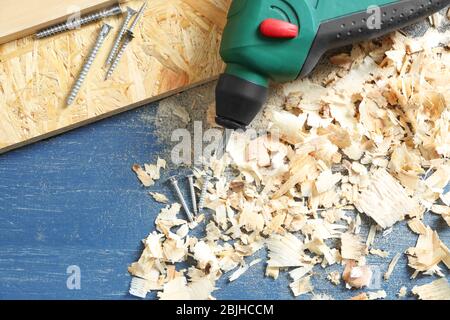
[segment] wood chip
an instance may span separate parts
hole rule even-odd
[[[369,251],[370,254],[379,256],[379,257],[383,258],[387,258],[389,256],[389,252],[381,250],[382,249],[377,249],[371,248]]]
[[[133,170],[136,174],[138,178],[141,182],[143,186],[148,187],[154,185],[154,181],[147,173],[142,167],[137,164],[134,164],[132,168]]]
[[[450,225],[450,208],[449,206],[437,205],[433,205],[431,208],[431,212],[432,212],[441,216],[447,224],[449,227]]]
[[[327,275],[327,279],[333,284],[337,286],[340,285],[341,276],[339,272],[337,271],[333,271]]]
[[[372,218],[384,229],[391,227],[397,222],[404,219],[405,215],[415,211],[417,209],[418,205],[413,199],[409,197],[401,185],[389,174],[385,170],[381,169],[375,172],[371,177],[371,181],[369,187],[361,193],[355,204],[359,211],[365,213]]]
[[[422,300],[450,300],[450,286],[446,278],[442,278],[425,285],[419,286],[413,286],[412,293],[418,296]]]
[[[309,276],[297,280],[293,282],[289,285],[291,289],[294,296],[296,297],[312,292],[314,288],[311,283],[311,277]]]
[[[408,256],[408,265],[418,272],[427,272],[428,274],[432,274],[436,273],[443,276],[443,275],[437,267],[440,262],[443,262],[450,269],[450,253],[448,249],[439,238],[438,233],[427,226],[425,234],[420,234],[415,247],[410,248],[405,252]]]
[[[365,266],[357,266],[355,261],[351,260],[348,260],[345,266],[344,272],[343,273],[342,278],[345,282],[348,288],[361,288],[369,285],[371,281],[373,273],[369,266],[363,265]]]
[[[167,197],[163,194],[155,192],[151,192],[149,193],[153,198],[154,200],[158,202],[167,204],[169,201]]]
[[[397,294],[399,298],[402,298],[406,296],[407,294],[407,288],[404,286],[402,286],[399,290],[399,292]]]
[[[393,258],[389,264],[388,268],[384,275],[384,278],[386,281],[389,280],[399,260],[401,256],[401,253],[397,253]]]
[[[367,293],[368,297],[368,300],[374,300],[385,299],[387,296],[386,292],[383,290],[378,290],[380,291],[373,292],[369,292]]]
[[[354,260],[358,261],[367,254],[367,247],[361,240],[359,236],[348,233],[341,234],[341,255],[343,259],[347,259]]]
[[[267,241],[267,246],[269,251],[268,255],[269,259],[267,263],[271,267],[298,267],[303,265],[303,259],[304,255],[303,250],[303,245],[302,241],[290,233],[286,233],[284,236],[276,234],[272,235]]]
[[[177,277],[164,285],[163,291],[158,293],[158,297],[162,300],[205,300],[209,299],[210,295],[214,289],[214,282],[207,278],[202,279],[188,283],[185,277]]]

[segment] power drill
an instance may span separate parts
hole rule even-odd
[[[450,0],[237,0],[233,0],[229,11],[227,24],[224,31],[221,47],[221,56],[227,64],[225,73],[220,76],[216,90],[216,123],[228,129],[245,129],[261,110],[267,98],[269,81],[286,82],[307,76],[313,69],[326,51],[361,41],[375,38],[418,21],[450,5]]]

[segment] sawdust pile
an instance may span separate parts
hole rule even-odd
[[[418,274],[444,276],[441,268],[450,268],[450,250],[440,239],[438,233],[423,223],[424,214],[436,213],[449,224],[449,194],[443,193],[450,180],[450,67],[449,33],[441,34],[432,29],[422,38],[413,39],[397,33],[383,39],[356,45],[349,54],[340,54],[330,59],[336,67],[327,78],[320,82],[309,79],[300,80],[284,86],[285,102],[281,105],[269,105],[264,115],[270,124],[267,133],[254,139],[239,133],[234,134],[225,156],[220,160],[212,159],[206,168],[216,179],[210,186],[205,205],[213,212],[211,220],[200,214],[196,223],[190,224],[185,220],[178,204],[168,204],[156,219],[156,230],[143,241],[145,248],[140,259],[128,268],[133,277],[132,294],[144,297],[149,291],[156,290],[160,299],[212,299],[217,279],[232,271],[230,280],[235,280],[259,260],[248,263],[244,260],[263,248],[268,250],[266,276],[275,278],[287,270],[292,280],[290,287],[294,296],[315,293],[311,280],[314,268],[325,268],[337,264],[342,265],[342,279],[348,288],[365,288],[374,274],[365,261],[368,253],[387,258],[387,253],[371,247],[376,233],[388,230],[398,222],[406,219],[411,230],[418,235],[417,243],[404,253],[396,253],[384,277],[387,282],[402,254],[407,254],[409,266]],[[427,285],[413,288],[413,293],[424,299],[437,298],[450,300],[450,286],[443,278]],[[348,213],[355,210],[374,220],[367,241],[359,235],[361,221],[359,215],[353,216]],[[361,300],[386,298],[386,293],[381,290],[361,294],[353,298]],[[205,228],[206,237],[198,239],[188,233],[193,228]],[[142,169],[134,168],[144,185],[151,183]],[[327,277],[333,283],[339,286],[341,277],[335,270]],[[189,269],[176,270],[175,263],[191,261]],[[231,168],[238,173],[231,177],[225,173]],[[406,289],[401,287],[398,296],[405,296]]]

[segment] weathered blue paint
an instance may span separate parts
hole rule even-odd
[[[154,161],[160,152],[164,151],[164,145],[157,144],[155,128],[148,119],[154,117],[156,108],[149,106],[74,131],[58,137],[0,156],[0,298],[45,299],[131,299],[127,293],[130,280],[126,267],[140,256],[141,249],[140,242],[153,228],[153,222],[162,205],[155,203],[140,186],[130,168],[132,164]],[[225,276],[218,284],[219,290],[214,295],[220,299],[293,299],[288,287],[288,277],[284,272],[277,281],[264,277],[264,264],[260,262],[235,282],[229,284]],[[387,250],[391,253],[389,260],[371,256],[368,263],[379,264],[383,273],[391,257],[397,252],[402,252],[415,244],[416,238],[403,223],[399,223],[392,234],[382,239],[377,238],[376,247]],[[411,289],[413,285],[431,281],[433,277],[422,277],[413,281],[408,280],[413,272],[406,265],[406,258],[403,255],[390,281],[381,283],[390,298],[394,298],[399,288],[404,285]],[[316,293],[325,293],[337,298],[347,298],[358,293],[330,285],[322,268],[318,267],[313,281]],[[66,268],[71,265],[78,265],[81,269],[81,290],[69,291],[66,286]],[[438,231],[445,244],[450,245],[450,231],[441,218],[429,214],[425,221]],[[167,195],[171,193],[170,187],[161,183],[149,190],[163,190]],[[367,229],[363,229],[363,235],[367,235]],[[262,251],[260,255],[264,257],[266,253]],[[342,268],[337,266],[330,270]]]

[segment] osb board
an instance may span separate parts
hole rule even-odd
[[[23,0],[2,0],[0,14],[0,44],[27,36],[41,29],[56,23],[60,23],[76,12],[87,13],[113,4],[117,2],[113,0],[41,0],[37,1]]]
[[[5,44],[0,46],[0,153],[34,142],[142,105],[215,78],[225,68],[218,53],[220,45],[220,35],[226,21],[226,13],[231,0],[151,0],[139,28],[136,29],[136,38],[127,50],[118,68],[110,80],[104,81],[106,71],[103,66],[122,20],[116,16],[105,21],[114,26],[114,32],[110,34],[98,56],[74,104],[66,108],[65,100],[77,75],[97,36],[101,23],[90,25],[83,28],[40,41],[30,37]],[[138,10],[142,1],[131,1],[127,4]]]

